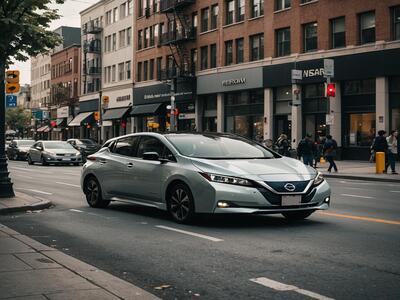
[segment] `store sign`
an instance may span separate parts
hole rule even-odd
[[[116,98],[117,103],[118,102],[127,101],[131,99],[131,95],[123,95],[125,96],[120,96]]]
[[[157,84],[143,87],[138,87],[133,89],[133,99],[134,105],[154,103],[171,102],[171,89],[169,85],[165,84]],[[183,101],[192,100],[195,92],[195,87],[192,82],[180,82],[177,86],[177,91],[175,94],[175,101]]]
[[[195,114],[193,113],[180,113],[178,117],[179,120],[182,120],[195,119]]]
[[[244,77],[240,78],[234,79],[223,80],[222,83],[223,86],[229,86],[245,84],[246,82],[246,78]]]
[[[324,68],[316,68],[318,69],[313,69],[303,70],[303,78],[317,77],[324,76]]]
[[[59,108],[57,110],[57,118],[68,118],[69,114],[69,107],[67,106]]]

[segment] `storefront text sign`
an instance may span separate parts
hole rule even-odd
[[[125,96],[120,96],[116,98],[116,101],[119,102],[123,101],[127,101],[131,99],[131,96],[129,95],[123,95]]]
[[[315,69],[303,70],[303,77],[305,78],[321,76],[324,76],[324,68],[319,68]]]
[[[244,77],[240,78],[234,79],[223,80],[222,83],[223,86],[229,86],[245,84],[246,82],[246,78]]]
[[[68,118],[69,114],[69,107],[67,106],[63,107],[61,107],[57,109],[57,118]]]

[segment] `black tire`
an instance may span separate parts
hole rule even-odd
[[[13,160],[17,161],[19,158],[18,154],[14,154],[13,159]]]
[[[72,165],[76,166],[79,166],[80,163],[75,163]]]
[[[27,157],[28,165],[33,165],[34,163],[29,155]]]
[[[310,216],[315,211],[297,211],[293,212],[285,212],[281,214],[287,219],[291,221],[296,221],[303,220]]]
[[[167,208],[172,217],[175,221],[179,223],[186,224],[193,222],[195,215],[195,210],[194,199],[192,194],[189,188],[186,184],[181,183],[177,183],[170,189],[168,194],[167,201]]]
[[[47,163],[45,159],[42,155],[41,160],[42,167],[43,166],[47,166],[48,165],[48,161]]]
[[[104,208],[108,206],[110,202],[109,200],[103,200],[102,198],[101,187],[98,181],[93,177],[91,177],[86,180],[85,181],[84,191],[85,193],[86,199],[89,205],[90,206],[94,208]]]

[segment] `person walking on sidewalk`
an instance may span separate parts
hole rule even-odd
[[[299,158],[303,157],[303,163],[312,167],[313,165],[314,154],[316,150],[315,144],[314,143],[311,139],[312,136],[310,134],[306,134],[306,138],[302,139],[298,145],[297,154]]]
[[[375,153],[380,152],[384,152],[385,154],[385,169],[384,173],[388,172],[387,171],[388,163],[388,144],[385,134],[386,136],[386,131],[384,130],[380,130],[378,131],[378,135],[379,136],[375,137],[372,147]]]
[[[278,153],[284,156],[290,157],[290,144],[288,140],[287,135],[283,134],[281,134],[276,143],[276,144],[278,148]]]
[[[337,142],[333,139],[331,135],[327,135],[326,138],[323,148],[324,155],[326,159],[329,163],[328,172],[331,172],[332,168],[333,168],[335,172],[338,172],[338,169],[336,164],[334,160],[336,156],[337,148]]]
[[[389,166],[390,165],[392,172],[392,174],[398,174],[395,169],[396,159],[397,154],[398,156],[398,138],[397,140],[398,135],[398,131],[396,130],[392,130],[390,136],[387,137],[388,149],[388,164],[386,167],[386,173]]]

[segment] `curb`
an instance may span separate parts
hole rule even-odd
[[[323,174],[324,177],[327,178],[349,179],[355,180],[368,181],[383,182],[400,183],[400,180],[398,179],[383,178],[367,177],[363,176],[347,175],[339,175]]]
[[[32,211],[45,209],[50,207],[51,205],[52,207],[52,202],[48,200],[42,199],[39,200],[41,201],[32,204],[21,206],[5,208],[0,209],[0,215],[3,215],[16,212]]]

